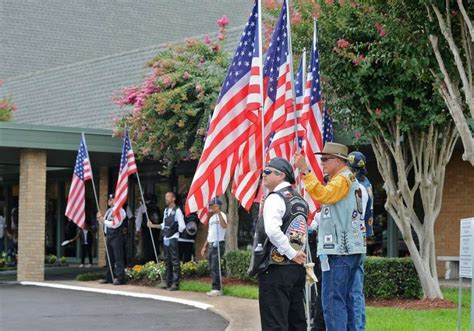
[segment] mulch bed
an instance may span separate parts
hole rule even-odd
[[[384,307],[406,309],[423,310],[440,309],[448,309],[457,308],[456,304],[451,301],[442,299],[432,299],[434,300],[426,299],[393,299],[389,300],[375,299],[366,299],[366,305],[373,307]]]
[[[457,307],[456,304],[451,301],[442,299],[436,299],[432,300],[428,299],[392,299],[388,300],[378,299],[366,299],[366,305],[372,307],[381,307],[405,309],[423,310],[440,309],[452,309]],[[256,283],[251,282],[229,277],[222,277],[223,285],[256,285]],[[129,280],[127,284],[142,286],[155,287],[158,282],[145,279],[140,280]],[[184,278],[182,279],[196,281],[211,284],[211,277],[202,277],[198,278]]]

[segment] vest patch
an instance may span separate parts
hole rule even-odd
[[[330,209],[329,207],[324,207],[321,214],[323,219],[331,218],[331,214]]]

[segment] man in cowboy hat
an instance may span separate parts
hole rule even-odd
[[[322,261],[328,259],[329,270],[323,271],[322,282],[322,302],[327,330],[355,330],[354,298],[350,295],[356,272],[363,254],[366,252],[363,230],[361,226],[362,204],[359,183],[346,164],[348,157],[348,149],[345,145],[327,142],[320,154],[324,174],[329,175],[329,182],[325,185],[314,175],[308,167],[303,156],[297,152],[295,159],[295,164],[303,175],[303,179],[306,191],[317,201],[321,204],[321,216],[319,225],[317,254]]]

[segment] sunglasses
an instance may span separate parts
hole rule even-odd
[[[321,162],[326,162],[331,159],[335,159],[337,157],[322,157],[320,158]]]
[[[278,170],[264,169],[263,172],[263,174],[268,176],[269,175],[272,173],[273,173],[278,176],[279,175],[281,175],[281,172],[277,171]]]

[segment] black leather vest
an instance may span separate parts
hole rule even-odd
[[[282,220],[281,230],[289,239],[290,245],[297,251],[302,250],[307,241],[306,235],[307,233],[308,205],[304,199],[290,186],[289,186],[269,194],[279,194],[283,199],[286,206],[286,210]],[[265,248],[268,249],[269,264],[285,265],[294,263],[284,255],[280,254],[275,246],[271,243]]]
[[[164,220],[164,236],[168,238],[172,236],[176,233],[178,232],[179,226],[178,228],[178,223],[175,219],[176,211],[177,207],[173,207],[175,208],[168,208],[164,211],[168,213],[166,216]]]

